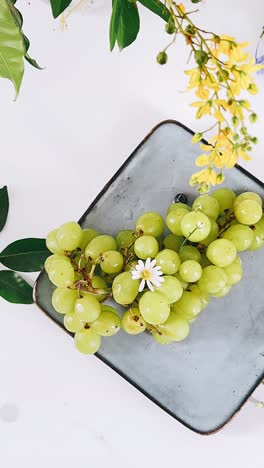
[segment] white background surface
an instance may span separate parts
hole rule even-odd
[[[185,86],[183,70],[186,59],[185,46],[180,42],[170,54],[168,66],[161,68],[155,62],[156,53],[166,44],[168,37],[164,34],[162,21],[142,10],[142,27],[138,41],[126,51],[110,54],[108,50],[108,15],[111,0],[106,0],[106,7],[84,14],[76,14],[69,19],[67,33],[61,33],[58,22],[53,22],[48,6],[38,0],[29,3],[19,0],[26,20],[24,28],[32,43],[31,52],[46,69],[41,72],[27,67],[21,93],[16,103],[12,102],[13,90],[8,82],[0,81],[1,123],[1,155],[0,184],[9,186],[11,208],[7,225],[1,236],[1,248],[15,239],[33,236],[44,237],[49,230],[70,219],[78,219],[98,192],[134,148],[155,124],[164,119],[175,118],[198,131],[203,125],[195,121],[192,109],[188,105],[191,97],[182,92]],[[248,403],[234,421],[218,434],[206,438],[192,433],[157,407],[97,359],[83,356],[74,351],[72,340],[34,306],[14,306],[0,299],[0,464],[5,468],[78,468],[179,466],[200,468],[245,467],[263,468],[263,444],[264,412]],[[233,34],[244,40],[251,40],[253,51],[264,22],[263,0],[232,0],[206,0],[197,19],[201,25],[222,33]],[[264,180],[263,150],[264,98],[264,79],[263,89],[255,100],[255,107],[261,117],[256,128],[260,142],[254,153],[254,159],[246,168]],[[264,398],[264,390],[258,389],[258,396]],[[15,422],[5,421],[11,414]]]

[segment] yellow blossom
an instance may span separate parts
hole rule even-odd
[[[204,154],[200,155],[200,156],[196,158],[196,165],[199,167],[204,166],[209,164],[210,160],[209,156],[205,154]]]
[[[197,87],[196,93],[197,97],[201,98],[202,99],[206,100],[208,99],[210,95],[210,91],[206,88],[203,86],[201,85]]]

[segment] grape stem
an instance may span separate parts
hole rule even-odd
[[[234,213],[230,213],[230,217],[226,220],[224,224],[218,227],[222,227],[221,228],[219,232],[218,237],[221,237],[224,232],[230,227],[231,223],[234,219],[235,217]]]
[[[182,243],[179,248],[179,250],[184,246],[187,241],[188,241],[192,234],[194,234],[199,228],[197,225],[194,230],[189,233],[188,237],[186,237]]]
[[[147,329],[152,335],[153,331],[154,331],[158,333],[160,335],[162,335],[162,333],[159,329],[159,328],[153,325],[149,324],[147,324]]]

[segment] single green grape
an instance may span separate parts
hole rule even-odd
[[[253,230],[248,226],[247,226],[240,224],[236,224],[227,229],[223,234],[223,239],[227,239],[231,241],[235,246],[238,252],[248,250],[250,247],[252,243],[253,239]]]
[[[243,201],[247,200],[251,200],[257,202],[262,208],[262,200],[260,196],[257,193],[253,192],[244,192],[237,196],[237,197],[234,202],[234,209]]]
[[[231,264],[235,260],[237,252],[235,246],[231,240],[225,239],[217,239],[210,244],[207,249],[206,254],[209,260],[215,265],[219,267],[225,267]]]
[[[69,222],[59,226],[61,227],[57,230],[56,237],[56,238],[59,248],[67,251],[71,251],[77,248],[79,245],[82,239],[82,230],[79,224],[75,222]]]
[[[146,330],[146,323],[139,311],[139,309],[133,307],[125,311],[125,312],[121,320],[121,325],[124,331],[129,334],[134,335],[140,334]]]
[[[121,322],[119,316],[115,313],[111,311],[104,310],[103,312],[103,309],[100,315],[96,320],[91,323],[91,329],[99,335],[102,336],[112,336],[116,334],[120,329],[121,325]]]
[[[215,220],[219,217],[220,208],[219,204],[216,198],[207,194],[205,194],[196,198],[192,206],[193,211],[198,210],[200,211],[210,218],[211,218]]]
[[[101,258],[100,266],[103,271],[110,274],[119,273],[122,269],[124,260],[123,257],[120,252],[116,251],[106,251],[108,252],[104,252]]]
[[[139,280],[133,280],[130,272],[124,272],[115,277],[113,283],[112,288],[114,300],[119,304],[124,305],[130,304],[134,301],[137,296],[139,287]]]
[[[187,283],[189,282],[184,281],[180,275],[180,274],[178,271],[175,276],[175,278],[177,278],[181,284],[184,291],[185,290],[187,289],[189,284]]]
[[[253,233],[253,237],[251,245],[249,250],[256,250],[264,246],[264,217],[262,217],[262,219],[256,224],[252,226],[251,227]]]
[[[186,245],[182,247],[179,252],[179,255],[181,262],[184,262],[188,260],[194,260],[199,263],[201,262],[201,254],[197,248],[189,245]]]
[[[184,237],[182,236],[176,236],[176,235],[171,233],[165,237],[163,243],[165,248],[168,249],[178,252],[181,246],[184,241]]]
[[[170,312],[170,307],[167,300],[165,296],[156,291],[152,292],[148,291],[143,294],[139,301],[139,309],[140,313],[145,321],[150,324],[154,325],[156,324],[160,324],[166,321],[169,316]]]
[[[186,339],[190,332],[190,327],[188,321],[180,316],[173,310],[172,310],[167,320],[163,323],[158,326],[158,331],[162,333],[162,335],[168,338],[173,341],[181,341],[185,339]]]
[[[94,261],[98,259],[104,252],[111,251],[115,251],[116,249],[116,242],[114,238],[108,235],[100,235],[91,240],[91,241],[87,246],[85,250],[85,254],[86,258],[90,258]]]
[[[127,248],[130,245],[135,242],[135,238],[134,235],[133,230],[122,230],[117,234],[116,239],[117,249],[119,250]]]
[[[134,251],[138,258],[145,260],[150,257],[151,258],[155,257],[157,255],[159,248],[158,242],[155,237],[148,235],[143,235],[137,239],[136,240],[134,246]]]
[[[224,268],[223,269],[227,277],[227,284],[231,285],[235,285],[236,284],[242,279],[243,273],[242,263],[240,258],[238,255],[233,262],[228,266]]]
[[[202,268],[200,264],[197,261],[193,260],[187,260],[181,264],[179,272],[183,280],[189,283],[193,283],[198,281],[201,278],[202,274]]]
[[[59,247],[57,240],[57,233],[58,229],[56,229],[48,233],[46,240],[46,245],[49,250],[54,254],[63,255],[64,251],[64,250]]]
[[[179,300],[183,293],[183,288],[179,280],[173,276],[172,276],[166,275],[168,276],[163,276],[164,280],[159,287],[155,288],[156,291],[161,294],[164,295],[168,303],[171,304]]]
[[[181,222],[185,215],[189,213],[190,212],[186,209],[182,208],[179,208],[169,212],[166,218],[166,224],[168,228],[173,234],[178,236],[182,236]]]
[[[76,300],[75,305],[75,312],[76,314],[82,321],[87,322],[92,322],[98,318],[101,312],[101,308],[100,304],[97,299],[90,294],[88,294]]]
[[[79,245],[79,247],[83,252],[87,246],[91,241],[93,239],[99,236],[101,234],[95,230],[91,228],[86,228],[82,230],[82,236],[81,241]]]
[[[224,288],[228,282],[228,277],[224,269],[214,265],[210,265],[210,266],[204,268],[203,271],[202,276],[198,283],[198,286],[201,290],[206,292],[210,294],[213,294],[218,292]]]
[[[210,295],[206,292],[201,290],[198,286],[198,285],[195,284],[190,286],[190,291],[194,294],[200,299],[202,303],[202,307],[203,309],[208,306],[210,299]]]
[[[146,212],[144,213],[137,219],[136,224],[136,230],[137,232],[142,231],[144,235],[152,236],[156,238],[160,236],[163,233],[164,229],[164,221],[162,217],[159,213],[151,211],[150,212]]]
[[[179,255],[174,251],[169,249],[164,249],[157,254],[155,258],[156,258],[156,266],[160,266],[163,273],[167,275],[174,275],[179,269],[181,262]]]
[[[106,304],[101,304],[101,313],[104,312],[111,312],[115,314],[119,317],[119,314],[117,310],[113,307]]]
[[[167,210],[167,215],[171,212],[175,210],[178,210],[180,208],[186,209],[187,211],[191,211],[191,209],[187,204],[179,202],[180,203],[173,203],[170,205],[169,206]]]
[[[206,238],[209,234],[211,230],[211,223],[209,219],[206,215],[199,211],[191,211],[182,218],[181,225],[181,229],[182,233],[189,241],[194,242],[199,242]]]
[[[47,273],[49,273],[50,268],[53,262],[59,260],[66,260],[69,264],[70,262],[69,258],[63,255],[53,254],[46,258],[44,266]]]
[[[75,333],[80,331],[83,329],[84,329],[85,324],[74,312],[70,312],[64,315],[64,325],[67,330],[73,333]]]
[[[236,196],[235,192],[227,188],[219,188],[212,193],[212,196],[218,201],[220,209],[220,213],[224,213],[227,210],[231,210],[233,206]]]
[[[209,234],[204,240],[203,238],[202,244],[205,246],[207,246],[212,242],[217,239],[219,233],[219,229],[218,225],[215,220],[211,219],[210,218],[211,225],[211,229]]]
[[[178,316],[186,320],[192,320],[201,312],[202,308],[202,303],[199,297],[191,292],[189,291],[184,291],[182,296],[180,300],[173,305],[172,311],[174,311],[177,315]]]
[[[67,258],[63,257],[62,259],[58,259],[54,260],[49,264],[48,269],[48,275],[51,282],[56,286],[60,288],[62,288],[70,286],[73,284],[75,277],[74,270],[71,264]]]
[[[219,292],[212,294],[213,297],[217,297],[217,298],[226,296],[229,292],[230,291],[232,286],[228,284],[224,287],[224,288],[219,291]]]
[[[58,288],[54,290],[52,297],[52,304],[54,308],[57,312],[61,314],[65,314],[73,312],[74,310],[75,301],[76,301],[78,297],[78,293],[77,290],[73,290],[65,288]]]
[[[254,200],[246,200],[239,202],[235,207],[235,216],[238,222],[242,224],[248,225],[252,225],[258,223],[258,222],[262,217],[262,208],[260,204],[256,201]]]
[[[90,328],[86,329],[84,329],[76,333],[74,339],[75,345],[76,347],[81,353],[86,354],[95,354],[98,350],[101,344],[101,337]]]

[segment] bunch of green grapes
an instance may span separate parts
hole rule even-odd
[[[52,303],[55,310],[64,315],[64,325],[67,330],[75,334],[74,339],[77,349],[86,354],[94,354],[100,348],[101,337],[114,336],[121,328],[129,334],[135,335],[148,331],[156,342],[166,344],[184,340],[190,334],[190,325],[209,303],[211,297],[224,297],[241,279],[243,274],[242,263],[238,253],[248,250],[256,250],[264,246],[264,219],[262,209],[262,200],[257,193],[247,192],[237,195],[229,188],[220,188],[210,195],[206,194],[197,197],[191,207],[187,203],[175,202],[168,207],[165,221],[161,215],[153,211],[143,213],[136,221],[134,228],[120,231],[115,237],[97,232],[93,229],[83,229],[75,222],[66,223],[50,233],[47,238],[47,246],[53,254],[46,260],[45,268],[50,280],[56,287],[52,297]],[[121,319],[115,305],[124,309]],[[115,307],[104,304],[110,298]]]

